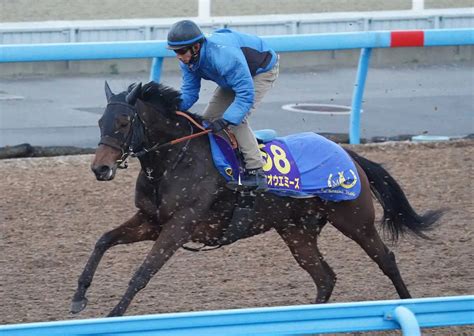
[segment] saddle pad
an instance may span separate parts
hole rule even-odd
[[[208,133],[209,141],[214,164],[219,172],[226,180],[226,181],[237,180],[239,176],[239,165],[234,151],[231,146],[222,136],[216,135],[212,133]]]
[[[267,177],[267,182],[271,192],[282,196],[303,197],[316,196],[329,201],[339,201],[355,199],[359,196],[361,187],[358,173],[354,163],[345,150],[340,146],[324,137],[312,132],[306,132],[278,138],[265,144],[260,145],[267,163],[264,167]]]
[[[337,144],[315,133],[307,132],[277,138],[269,142],[259,145],[266,163],[263,168],[267,176],[267,182],[270,192],[281,196],[296,197],[313,197],[317,196],[327,201],[339,201],[355,199],[360,195],[360,181],[355,165],[347,153]],[[238,179],[239,173],[239,164],[234,152],[226,140],[213,134],[209,134],[211,149],[216,167],[221,174],[229,181]]]

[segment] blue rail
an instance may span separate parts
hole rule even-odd
[[[67,335],[155,335],[178,335],[182,336],[201,335],[302,335],[306,334],[401,329],[405,335],[415,336],[420,334],[420,328],[469,325],[474,323],[474,296],[466,296],[363,302],[260,308],[166,314],[64,321],[9,325],[0,326],[0,336],[44,336]]]
[[[89,60],[135,58],[151,58],[174,57],[174,53],[166,49],[166,41],[127,41],[123,42],[98,42],[76,43],[28,44],[20,44],[0,45],[0,62],[25,62],[48,61]],[[374,31],[372,32],[360,32],[342,33],[266,36],[262,37],[276,52],[316,51],[373,48],[391,48],[392,31]],[[466,28],[460,29],[424,30],[424,46],[474,45],[474,29]]]
[[[273,36],[263,37],[276,52],[284,52],[317,51],[330,50],[355,49],[363,49],[361,56],[352,102],[352,108],[349,134],[351,143],[355,144],[360,143],[360,113],[366,77],[372,48],[416,47],[447,46],[474,45],[474,28],[464,29],[442,29],[407,31],[382,31],[318,34]],[[67,61],[136,58],[154,58],[149,79],[159,82],[164,57],[174,57],[173,53],[166,49],[166,41],[134,41],[127,42],[71,43],[14,45],[0,45],[0,63],[5,62]]]

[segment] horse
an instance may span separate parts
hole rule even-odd
[[[201,129],[202,118],[195,114],[179,112],[180,92],[159,83],[133,84],[124,92],[114,94],[106,81],[105,86],[107,105],[99,121],[101,136],[91,167],[98,181],[109,181],[115,178],[117,169],[125,165],[127,156],[136,156],[142,166],[136,181],[135,194],[136,213],[117,228],[103,234],[97,242],[78,280],[78,285],[72,299],[71,312],[78,313],[87,306],[86,292],[90,285],[101,258],[108,249],[119,244],[128,244],[147,240],[154,241],[150,251],[131,279],[123,296],[107,316],[123,316],[135,295],[146,286],[149,281],[176,251],[190,242],[203,244],[208,247],[224,245],[222,238],[229,226],[238,197],[238,191],[226,189],[226,181],[214,166],[209,147],[208,131]],[[360,177],[361,187],[360,195],[355,200],[332,202],[317,198],[296,198],[281,196],[266,192],[255,194],[254,220],[250,226],[230,243],[274,229],[284,241],[298,264],[311,276],[317,288],[314,303],[327,303],[336,284],[336,275],[318,249],[317,238],[324,226],[329,223],[360,246],[392,282],[400,298],[405,299],[411,297],[398,269],[394,255],[384,243],[376,229],[372,193],[383,208],[382,228],[386,229],[394,241],[407,232],[429,240],[424,231],[432,229],[445,210],[427,211],[423,216],[415,212],[398,183],[382,166],[363,157],[351,150],[345,149],[354,163]]]

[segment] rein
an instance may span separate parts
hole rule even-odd
[[[176,111],[176,114],[186,118],[190,122],[202,131],[192,134],[160,144],[156,144],[149,148],[145,148],[139,152],[129,154],[133,157],[139,157],[149,152],[154,151],[168,147],[182,142],[187,141],[200,136],[210,133],[211,131],[204,128],[200,125],[191,117],[185,113],[180,111]]]
[[[178,159],[178,163],[179,162],[187,149],[190,140],[212,132],[212,131],[203,127],[190,116],[188,114],[181,111],[176,111],[176,114],[183,117],[187,119],[188,122],[196,127],[202,131],[196,133],[192,133],[192,126],[191,129],[191,134],[189,135],[178,138],[165,143],[158,143],[148,148],[144,148],[138,152],[134,152],[131,146],[127,152],[123,151],[121,158],[117,160],[118,168],[123,169],[128,168],[127,160],[129,156],[134,157],[140,157],[150,152],[157,151],[161,149],[169,147],[182,142],[187,141],[185,145],[182,149]],[[223,129],[231,143],[232,148],[237,149],[238,145],[234,134]],[[138,121],[139,119],[136,113],[132,121],[133,122]]]

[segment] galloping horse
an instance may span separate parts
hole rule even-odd
[[[182,113],[176,112],[180,102],[180,93],[171,88],[152,82],[145,85],[131,85],[127,91],[114,95],[106,82],[105,90],[108,104],[99,122],[101,137],[91,168],[99,181],[113,180],[117,169],[128,155],[135,155],[140,159],[141,169],[136,182],[135,204],[138,209],[134,216],[115,229],[104,234],[98,241],[78,281],[78,287],[73,298],[71,311],[78,314],[88,303],[85,295],[102,256],[112,246],[150,240],[155,242],[143,263],[134,274],[124,295],[108,316],[122,316],[134,297],[149,281],[178,249],[190,241],[212,246],[222,244],[222,237],[229,225],[237,197],[237,192],[227,189],[225,179],[215,169],[209,148],[208,136],[201,136],[202,130]],[[427,239],[424,231],[431,228],[442,214],[442,210],[430,211],[423,215],[418,215],[411,206],[399,185],[383,167],[346,149],[354,162],[360,177],[361,187],[360,195],[354,200],[338,202],[326,201],[317,197],[309,198],[282,197],[268,192],[256,195],[254,205],[254,223],[237,239],[249,237],[274,229],[278,232],[301,267],[309,273],[317,288],[315,303],[324,303],[328,301],[335,285],[336,275],[324,259],[317,246],[317,238],[327,221],[361,246],[368,255],[392,282],[400,298],[411,298],[410,294],[399,272],[394,255],[384,244],[374,226],[375,214],[371,191],[382,205],[384,213],[382,225],[390,231],[394,240],[407,231]],[[184,142],[175,144],[177,139],[188,139]],[[201,123],[200,116],[193,115]]]

